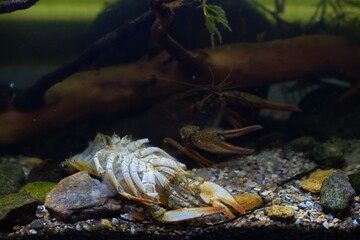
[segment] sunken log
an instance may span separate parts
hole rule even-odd
[[[51,87],[45,94],[45,106],[33,112],[21,112],[17,110],[10,104],[7,110],[0,113],[0,144],[5,145],[18,143],[66,125],[76,120],[97,116],[107,116],[117,113],[125,117],[130,112],[151,107],[176,93],[183,91],[190,88],[189,84],[196,85],[212,83],[212,75],[210,71],[196,76],[184,71],[183,66],[173,58],[166,51],[152,58],[147,57],[132,63],[76,73]],[[360,79],[360,46],[339,37],[326,35],[327,36],[305,36],[289,39],[258,43],[239,43],[198,50],[191,53],[205,66],[208,66],[213,74],[215,83],[221,82],[229,75],[228,81],[237,86],[246,87],[270,85],[274,83],[318,77],[334,77],[357,85]]]

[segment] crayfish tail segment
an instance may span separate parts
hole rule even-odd
[[[222,208],[224,209],[224,213],[226,214],[228,218],[233,218],[234,216],[228,207],[228,206],[240,213],[243,214],[245,213],[245,210],[235,199],[227,190],[217,184],[213,183],[214,182],[205,181],[201,186],[201,191],[200,196],[206,203],[211,204],[215,207]]]
[[[229,130],[224,130],[223,133],[220,134],[226,139],[238,137],[244,135],[248,133],[262,129],[262,126],[260,125],[253,125],[246,127],[237,129]]]
[[[66,168],[67,168],[69,172],[73,173],[79,171],[85,171],[94,176],[100,176],[97,172],[88,162],[81,160],[66,159],[64,163],[63,163]]]

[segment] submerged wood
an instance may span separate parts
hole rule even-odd
[[[39,1],[37,0],[2,0],[0,3],[0,14],[13,12],[15,11],[29,8]]]
[[[212,83],[212,78],[210,72],[197,77],[186,74],[176,60],[172,59],[168,53],[164,52],[152,58],[145,58],[132,63],[76,73],[50,88],[45,95],[46,105],[37,111],[28,113],[20,112],[11,107],[0,114],[0,144],[15,144],[32,138],[80,119],[85,119],[90,116],[104,116],[114,113],[120,113],[125,117],[129,112],[150,107],[174,94],[190,88],[190,86],[179,82],[191,83],[195,85]],[[334,77],[356,84],[360,78],[360,47],[342,38],[333,36],[303,36],[295,38],[261,43],[240,43],[225,45],[214,48],[203,49],[193,52],[199,59],[213,71],[215,83],[220,83],[230,72],[229,81],[234,85],[244,87],[267,85],[279,82],[304,79],[310,77]]]

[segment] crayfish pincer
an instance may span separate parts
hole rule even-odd
[[[180,129],[180,133],[184,146],[175,140],[171,138],[165,138],[164,143],[171,145],[176,148],[182,153],[186,155],[195,161],[201,166],[206,167],[213,165],[213,161],[209,160],[194,150],[195,147],[204,151],[219,154],[240,154],[240,155],[253,153],[255,151],[253,149],[245,148],[233,145],[225,141],[228,139],[238,137],[243,135],[263,128],[259,125],[252,125],[247,127],[229,130],[226,130],[218,128],[201,128],[197,126],[193,125],[186,125]]]

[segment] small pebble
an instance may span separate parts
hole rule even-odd
[[[269,218],[276,219],[290,219],[294,217],[295,216],[295,212],[294,209],[288,206],[284,206],[274,205],[273,206],[267,207],[265,209],[266,214]]]
[[[272,205],[279,205],[281,203],[281,199],[277,198],[276,198],[272,200]]]
[[[250,188],[256,187],[254,186],[257,186],[257,183],[250,180],[249,180],[243,185]]]
[[[101,222],[99,223],[107,228],[111,228],[112,226],[112,222],[107,219],[102,219],[99,221]]]
[[[136,229],[134,225],[131,225],[130,230],[131,234],[134,235],[136,231]]]
[[[83,228],[79,225],[81,224],[76,224],[75,229],[77,231],[81,231],[82,229]]]
[[[297,225],[301,225],[303,222],[302,218],[300,217],[296,219],[295,224]]]
[[[325,229],[329,229],[329,223],[327,221],[322,224]]]
[[[272,191],[268,190],[269,191],[265,191],[261,193],[262,196],[266,196],[270,194]]]
[[[262,198],[257,194],[243,193],[244,194],[239,194],[234,196],[234,197],[239,204],[247,211],[251,210],[260,206],[263,204]]]
[[[38,233],[37,232],[35,229],[30,229],[29,232],[30,235],[34,235]]]
[[[38,220],[34,220],[30,225],[30,228],[33,229],[38,230],[43,228],[45,224],[43,220],[41,219],[36,219]]]

